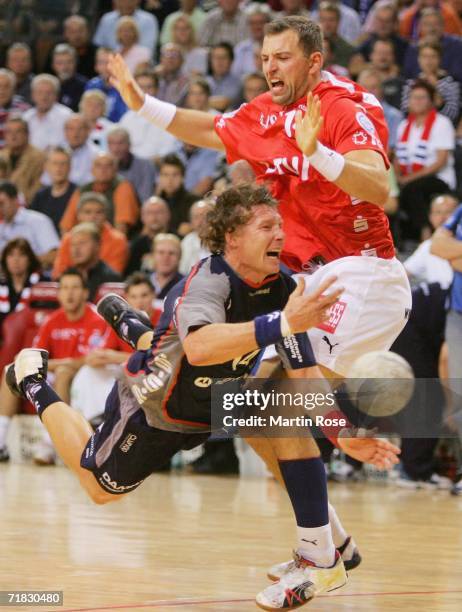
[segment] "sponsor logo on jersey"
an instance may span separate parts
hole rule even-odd
[[[254,292],[249,292],[249,297],[253,297],[255,296],[269,294],[271,290],[271,288],[267,288],[263,289],[260,289]]]
[[[369,228],[367,219],[362,218],[364,217],[359,216],[354,220],[353,227],[355,233],[359,233],[365,231],[367,231]]]
[[[318,326],[318,328],[329,333],[334,334],[342,318],[347,306],[346,302],[338,301],[331,308],[329,312],[329,319],[323,323]]]
[[[138,437],[134,434],[128,434],[121,445],[118,447],[123,451],[121,452],[127,453],[130,449],[137,438]]]
[[[200,388],[206,388],[212,385],[212,379],[208,377],[199,377],[194,380],[194,385]]]
[[[356,145],[364,145],[366,144],[368,140],[368,136],[365,132],[361,130],[354,133],[352,137],[353,143]]]
[[[366,248],[363,250],[361,250],[361,255],[366,256],[376,257],[377,255],[377,249],[375,248]]]
[[[334,348],[340,344],[338,343],[334,343],[333,345],[327,335],[326,335],[322,337],[322,340],[325,341],[329,348],[329,354],[331,355]]]
[[[273,158],[272,162],[266,162],[267,168],[264,174],[279,174],[277,175],[291,174],[299,176],[302,181],[307,181],[308,177],[310,164],[307,158],[303,154],[298,156],[292,156],[291,158],[283,157]]]

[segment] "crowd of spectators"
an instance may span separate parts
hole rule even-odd
[[[432,254],[431,235],[457,207],[462,186],[462,3],[456,0],[369,0],[362,2],[351,0],[271,0],[267,2],[231,0],[91,0],[59,3],[13,0],[0,4],[0,227],[1,274],[0,315],[2,323],[26,304],[33,284],[44,280],[57,282],[69,268],[78,274],[59,287],[59,304],[65,309],[63,296],[69,283],[80,284],[89,300],[95,300],[103,283],[124,281],[134,273],[144,273],[145,288],[157,313],[169,288],[205,254],[198,234],[211,204],[206,195],[221,192],[227,185],[253,180],[252,169],[243,161],[228,167],[222,154],[184,144],[127,108],[117,90],[110,84],[107,66],[110,53],[121,53],[143,91],[170,103],[214,114],[231,111],[267,90],[260,57],[265,25],[278,15],[304,15],[318,21],[324,34],[324,67],[338,77],[348,77],[358,82],[381,102],[389,129],[390,195],[386,208],[400,257],[406,260],[407,271],[415,282],[437,283],[445,293],[452,283],[454,251]],[[3,445],[2,418],[0,414],[0,449]]]

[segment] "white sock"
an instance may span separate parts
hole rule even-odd
[[[11,417],[3,416],[5,415],[0,415],[0,448],[2,448],[6,446],[6,442],[8,431],[11,421]]]
[[[343,545],[347,539],[348,535],[342,525],[334,507],[329,503],[328,506],[329,521],[331,526],[332,531],[332,535],[335,546],[337,548]]]
[[[314,562],[317,566],[324,567],[328,567],[332,566],[335,560],[336,549],[332,537],[331,525],[329,524],[314,528],[305,528],[297,526],[298,544],[297,552],[310,561]]]

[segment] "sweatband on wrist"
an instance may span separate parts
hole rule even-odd
[[[274,312],[256,317],[254,320],[256,342],[260,348],[264,348],[282,340],[283,336],[281,328],[281,311],[274,311]]]
[[[342,155],[325,146],[318,141],[316,151],[311,155],[306,157],[310,164],[323,176],[330,181],[334,182],[338,179],[342,172],[346,161]]]
[[[334,410],[323,416],[323,422],[327,419],[333,420],[337,419],[340,424],[336,425],[323,425],[320,427],[322,432],[329,440],[334,446],[338,447],[338,439],[339,435],[342,430],[347,429],[353,427],[344,413],[339,410]]]
[[[137,111],[138,114],[158,127],[162,129],[166,129],[172,121],[176,113],[177,107],[173,104],[162,101],[152,96],[145,94],[143,106]]]

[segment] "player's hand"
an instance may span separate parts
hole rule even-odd
[[[303,117],[302,111],[297,111],[295,119],[295,131],[296,141],[300,149],[306,156],[310,156],[316,151],[319,133],[323,123],[323,119],[321,115],[321,104],[318,96],[313,96],[311,92],[307,95],[307,109]]]
[[[303,277],[299,279],[297,286],[291,294],[284,310],[287,321],[293,333],[303,332],[312,327],[316,327],[328,319],[330,308],[336,303],[343,291],[343,287],[338,288],[329,293],[324,294],[326,290],[334,284],[337,280],[336,275],[328,278],[311,294],[304,295],[305,287],[305,282]]]
[[[129,108],[135,111],[139,110],[142,106],[144,102],[144,94],[132,75],[124,60],[120,54],[113,54],[109,59],[108,63],[109,79],[110,84],[117,89],[125,102]]]
[[[353,458],[361,462],[368,463],[381,470],[390,470],[395,464],[399,463],[399,459],[400,449],[386,439],[374,437],[373,432],[365,432],[365,436],[345,437],[339,436],[338,440],[338,444],[341,450]]]

